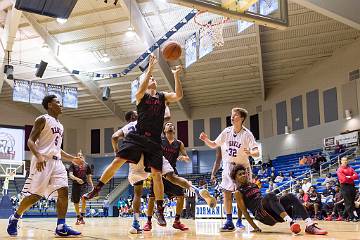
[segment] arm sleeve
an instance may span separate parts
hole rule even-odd
[[[352,167],[352,174],[351,178],[354,180],[355,180],[359,179],[358,175]]]
[[[258,148],[258,144],[257,144],[255,139],[252,133],[250,132],[249,131],[248,140],[249,148],[252,150],[256,148]]]
[[[226,134],[226,129],[224,129],[216,139],[215,142],[218,146],[220,146],[225,142],[226,136],[227,132]]]
[[[345,183],[346,181],[346,177],[342,170],[342,169],[339,168],[337,172],[337,175],[340,183]]]

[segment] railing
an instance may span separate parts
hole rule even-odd
[[[115,201],[118,197],[124,190],[128,188],[129,184],[128,180],[126,179],[125,179],[117,186],[107,195],[109,201],[109,205],[110,204]]]
[[[340,158],[344,157],[345,156],[349,153],[351,152],[352,154],[355,150],[355,148],[351,148],[345,151],[346,152],[341,153],[335,157],[334,157],[329,161],[324,163],[320,165],[320,176],[322,175],[323,171],[328,170],[329,170],[334,166],[337,164],[339,165],[340,163]],[[327,166],[327,167],[325,166],[326,164]],[[334,161],[335,160],[337,161]]]
[[[281,188],[282,188],[287,185],[289,185],[289,187],[284,189],[283,191],[290,190],[291,193],[292,189],[292,184],[301,178],[302,178],[308,174],[310,174],[310,181],[311,183],[313,179],[312,170],[310,169],[311,170],[307,171],[299,176],[292,178],[291,179],[275,189],[272,191],[279,190],[279,193],[277,194],[281,194]],[[341,157],[343,157],[349,153],[349,152],[354,151],[354,148],[350,149],[348,149],[348,150],[332,158],[331,158],[329,162],[324,163],[320,165],[320,176],[321,174],[321,166],[331,163],[330,164],[326,169],[329,168],[335,164],[331,162],[335,161],[334,160],[339,160],[334,162],[336,165]]]

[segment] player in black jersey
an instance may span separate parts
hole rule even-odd
[[[154,68],[156,63],[156,56],[150,55],[149,64],[144,78],[141,82],[138,90],[136,94],[136,101],[138,117],[136,128],[136,132],[127,134],[114,160],[106,169],[102,175],[98,184],[92,191],[84,195],[84,199],[90,199],[97,196],[102,187],[113,177],[118,169],[126,162],[137,164],[140,160],[141,156],[144,155],[144,165],[150,168],[154,183],[154,189],[157,206],[156,212],[158,224],[162,226],[166,226],[166,222],[163,213],[164,208],[163,206],[164,188],[161,175],[162,165],[161,133],[163,128],[165,108],[166,103],[180,101],[183,96],[183,92],[180,80],[180,74],[182,67],[178,66],[173,71],[175,82],[175,92],[157,92],[157,83],[152,74]]]
[[[256,184],[249,182],[249,181],[246,175],[246,169],[241,165],[236,165],[231,173],[231,177],[237,185],[237,194],[239,194],[239,198],[237,198],[238,203],[246,219],[254,229],[254,232],[261,232],[261,230],[254,222],[247,211],[248,208],[254,215],[255,219],[266,225],[272,226],[279,222],[288,222],[290,225],[290,230],[297,235],[301,230],[300,225],[293,220],[292,217],[300,217],[305,221],[306,225],[305,232],[310,234],[321,235],[327,234],[327,231],[316,226],[316,223],[313,223],[305,208],[297,198],[292,194],[286,194],[279,198],[273,193],[268,193],[263,197],[259,189]]]
[[[178,173],[176,168],[176,164],[178,160],[182,160],[186,162],[190,160],[187,154],[184,144],[179,140],[175,138],[175,127],[172,122],[166,122],[164,129],[165,137],[162,138],[162,148],[164,157],[167,159],[174,170],[173,175],[177,176]],[[171,182],[172,181],[167,180],[165,175],[163,179],[164,187],[164,191],[170,199],[171,198],[176,197],[176,213],[175,220],[173,224],[173,228],[179,229],[183,231],[189,229],[185,225],[180,222],[180,217],[183,210],[184,200],[184,188]],[[152,219],[154,204],[154,196],[152,191],[149,199],[148,206],[147,214],[148,220],[144,227],[144,231],[150,231],[152,228],[151,217]],[[188,183],[184,185],[191,185],[185,178],[181,180]]]

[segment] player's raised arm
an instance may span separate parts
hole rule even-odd
[[[176,66],[176,69],[172,71],[174,75],[175,83],[175,92],[169,92],[171,93],[165,92],[164,91],[166,101],[169,102],[176,102],[182,99],[183,97],[183,92],[182,85],[180,81],[180,74],[183,68],[180,64],[179,66]]]
[[[207,146],[214,149],[215,148],[218,146],[215,142],[216,141],[213,141],[209,139],[207,134],[203,132],[202,131],[199,137],[199,139],[203,141]]]
[[[139,89],[137,91],[136,96],[135,94],[136,100],[136,104],[139,104],[145,93],[148,87],[149,81],[152,76],[152,73],[155,65],[157,61],[156,60],[156,56],[152,54],[151,53],[149,60],[149,65],[146,72],[144,80],[140,83]]]

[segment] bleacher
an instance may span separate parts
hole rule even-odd
[[[99,199],[88,201],[87,205],[87,209],[102,209],[105,197],[118,185],[119,185],[121,181],[124,181],[124,178],[113,178],[109,183],[104,186],[99,195]],[[51,206],[47,208],[43,206],[40,208],[38,204],[32,208],[24,214],[24,216],[39,217],[56,217],[56,208]],[[9,181],[8,196],[17,196],[21,191],[25,183],[25,178],[15,178],[14,181]],[[69,179],[69,199],[68,216],[75,216],[75,210],[73,204],[70,202],[72,185],[72,180]],[[98,182],[99,177],[94,177],[92,179],[95,186]],[[0,179],[0,183],[2,187],[4,179]]]

